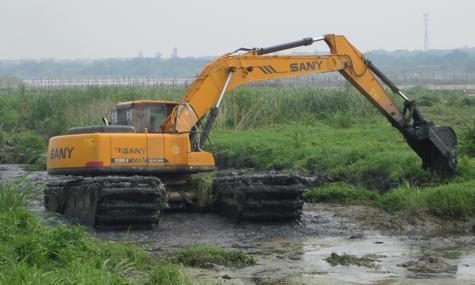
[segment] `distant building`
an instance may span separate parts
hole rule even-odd
[[[177,58],[178,56],[178,50],[175,46],[172,50],[171,58]]]

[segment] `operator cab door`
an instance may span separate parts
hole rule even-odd
[[[128,168],[145,167],[148,165],[148,156],[147,137],[145,133],[136,132],[138,133],[114,133],[110,134],[111,152],[111,166]],[[129,104],[115,109],[112,116],[112,125],[124,125],[133,126],[136,130],[144,127],[145,124],[144,119],[143,105],[134,106]]]

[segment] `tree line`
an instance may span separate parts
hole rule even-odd
[[[136,58],[106,59],[94,59],[61,60],[55,59],[31,60],[0,60],[0,77],[13,76],[23,79],[50,78],[110,77],[114,76],[149,77],[178,78],[188,78],[197,74],[214,57],[190,57],[182,58],[178,57],[172,58],[150,57],[134,57]],[[386,72],[412,73],[475,74],[475,48],[462,48],[464,49],[444,50],[414,51],[401,50],[393,51],[378,50],[367,52],[366,57],[370,59],[379,67]]]

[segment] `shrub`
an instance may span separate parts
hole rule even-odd
[[[27,196],[31,188],[29,185],[25,185],[21,179],[15,183],[4,184],[0,184],[0,214],[10,214],[24,208]]]
[[[475,214],[475,181],[464,183],[443,185],[426,191],[425,202],[429,210],[436,215],[447,218],[463,218]]]
[[[461,183],[454,183],[432,187],[421,188],[403,187],[387,193],[381,196],[379,203],[384,209],[391,212],[400,211],[404,211],[416,209],[426,209],[438,216],[445,218],[462,218],[475,214],[475,181],[470,181]]]
[[[378,201],[382,208],[389,212],[405,211],[409,210],[422,208],[426,206],[424,199],[422,195],[422,189],[404,186],[391,191],[386,193],[380,197],[379,201]]]
[[[432,95],[424,95],[420,97],[417,101],[417,104],[420,106],[425,106],[430,107],[441,102],[440,97],[434,94],[430,94]]]
[[[41,156],[45,151],[47,145],[45,139],[41,136],[35,133],[31,132],[22,132],[20,133],[14,133],[4,134],[2,139],[3,143],[0,147],[0,163],[13,163],[36,164],[41,164]]]
[[[188,182],[189,186],[188,188],[193,190],[196,195],[197,201],[197,205],[200,210],[206,210],[210,208],[213,204],[214,200],[213,201],[212,189],[214,178],[215,173],[213,172],[211,173],[202,173],[194,175]]]
[[[186,277],[180,267],[174,264],[169,264],[165,263],[159,265],[153,269],[149,281],[144,284],[149,285],[186,285],[191,283]]]

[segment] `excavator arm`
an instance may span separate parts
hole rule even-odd
[[[456,148],[457,140],[454,132],[450,127],[436,126],[425,120],[417,109],[415,102],[411,100],[400,90],[360,52],[348,42],[344,36],[331,34],[320,38],[306,38],[302,40],[266,48],[240,49],[235,52],[223,55],[207,65],[188,90],[182,101],[165,120],[162,125],[162,131],[183,133],[190,132],[209,114],[203,129],[207,135],[210,131],[214,121],[219,111],[219,107],[225,93],[239,86],[250,82],[295,76],[338,71],[389,120],[391,124],[401,132],[411,147],[422,159],[423,167],[442,174],[450,174],[454,172],[456,167]],[[325,41],[330,49],[330,55],[268,55],[275,52],[302,46],[310,45],[318,41]],[[377,78],[386,84],[394,92],[403,98],[404,104],[402,112]],[[206,136],[201,136],[200,145],[204,144]]]

